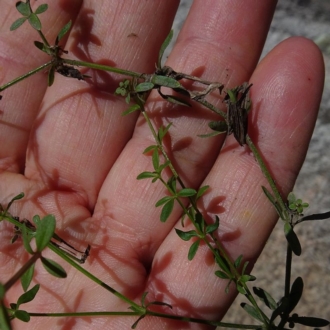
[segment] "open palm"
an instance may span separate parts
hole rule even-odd
[[[137,174],[152,168],[150,155],[143,155],[142,151],[154,142],[147,124],[139,115],[120,116],[127,106],[122,99],[113,95],[121,76],[88,70],[91,79],[85,82],[56,75],[54,85],[47,89],[47,74],[40,73],[5,91],[0,104],[0,202],[4,205],[20,192],[24,192],[26,197],[12,205],[11,214],[30,219],[35,215],[55,214],[58,234],[77,248],[83,249],[90,243],[92,252],[84,267],[109,285],[138,302],[144,292],[148,292],[147,301],[163,301],[173,306],[171,313],[219,321],[234,298],[234,289],[226,296],[224,289],[227,283],[213,276],[217,267],[206,246],[202,246],[193,261],[187,261],[189,244],[179,239],[173,227],[182,228],[180,223],[181,209],[176,205],[166,224],[159,221],[160,209],[153,206],[166,193],[163,186],[150,180],[136,181]],[[167,64],[177,71],[224,83],[229,88],[248,80],[253,83],[251,94],[253,107],[249,120],[249,134],[263,155],[284,196],[291,190],[304,158],[314,125],[323,85],[323,62],[320,52],[312,42],[301,38],[292,38],[278,45],[261,63],[257,65],[277,1],[242,0],[195,0]],[[202,139],[196,135],[207,133],[207,120],[213,117],[199,105],[187,108],[167,103],[155,93],[148,98],[147,109],[156,126],[173,123],[166,143],[171,159],[187,187],[196,188],[207,183],[211,188],[201,201],[200,207],[208,218],[220,217],[219,239],[233,259],[241,254],[253,263],[261,251],[277,219],[276,214],[260,188],[266,182],[251,152],[238,144],[232,136],[224,141],[225,137]],[[71,19],[75,23],[65,46],[71,57],[140,72],[153,72],[159,48],[170,29],[179,1],[116,1],[112,0],[88,1],[51,1],[50,10],[42,15],[43,29],[48,40],[54,40],[59,30]],[[63,265],[69,276],[64,280],[54,279],[40,267],[36,267],[35,281],[42,285],[35,300],[25,308],[33,312],[127,311],[127,305],[58,259],[50,252],[44,252]],[[28,25],[14,32],[9,32],[10,25],[18,17],[12,1],[4,0],[0,12],[0,85],[47,61],[47,57],[32,45],[37,35]],[[31,329],[129,329],[137,317],[35,318],[26,326]],[[9,246],[13,226],[1,223],[0,281],[5,282],[27,259],[20,240]],[[147,317],[138,325],[144,329],[205,329],[203,326]],[[22,292],[18,283],[7,294],[8,302],[14,302]],[[220,108],[221,100],[214,99]]]

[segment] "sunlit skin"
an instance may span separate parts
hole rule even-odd
[[[36,215],[54,214],[57,221],[57,234],[81,251],[90,243],[91,250],[84,267],[112,287],[139,303],[143,292],[148,292],[147,301],[159,300],[172,305],[174,309],[162,308],[163,312],[219,321],[234,300],[235,291],[225,294],[226,282],[215,277],[214,272],[218,269],[206,246],[202,245],[193,261],[187,261],[187,255],[191,242],[181,241],[173,228],[181,228],[181,210],[177,204],[166,224],[159,221],[160,209],[153,206],[166,192],[162,184],[136,178],[141,172],[152,170],[151,156],[142,154],[143,150],[155,142],[145,121],[137,112],[124,117],[120,114],[127,109],[124,99],[113,95],[123,77],[109,73],[82,69],[83,74],[92,76],[89,80],[81,81],[56,74],[53,86],[47,89],[47,73],[39,73],[3,92],[0,104],[0,203],[5,205],[17,194],[24,192],[26,197],[12,205],[11,214],[29,219]],[[316,119],[323,86],[324,72],[322,54],[312,42],[303,38],[291,38],[279,44],[258,64],[259,59],[277,1],[245,0],[195,0],[173,50],[166,63],[176,71],[194,75],[206,80],[224,83],[226,88],[232,88],[247,81],[253,84],[250,90],[252,108],[249,114],[248,133],[262,154],[283,196],[290,192],[303,162]],[[203,139],[196,136],[209,132],[207,122],[219,119],[197,103],[190,108],[169,104],[153,92],[145,106],[156,126],[172,124],[165,145],[177,171],[187,186],[196,189],[203,184],[211,186],[198,205],[208,221],[213,222],[217,214],[220,219],[218,239],[233,259],[241,255],[254,264],[277,220],[276,213],[260,188],[267,183],[248,147],[239,145],[233,135]],[[52,43],[61,28],[71,19],[74,26],[63,46],[70,58],[110,65],[138,72],[150,73],[154,71],[160,46],[169,32],[179,1],[58,0],[49,2],[50,8],[40,16],[46,38]],[[85,277],[48,250],[43,255],[59,262],[69,274],[66,280],[52,278],[37,261],[34,283],[41,283],[41,288],[35,300],[23,307],[29,312],[128,311],[128,305]],[[10,32],[9,27],[19,16],[12,0],[2,0],[0,14],[0,81],[1,85],[49,60],[46,54],[34,47],[33,40],[39,40],[37,33],[26,23],[16,31]],[[106,317],[64,318],[34,317],[23,329],[129,329],[137,317]],[[13,225],[1,223],[0,266],[1,282],[5,283],[28,259],[20,239],[10,246]],[[212,329],[208,326],[147,317],[138,325],[139,329]],[[14,302],[23,291],[18,283],[6,293],[6,303]],[[209,99],[214,105],[225,109],[221,99],[215,96]],[[15,330],[23,326],[19,321],[13,321]],[[34,9],[40,2],[31,1]],[[188,223],[183,230],[192,230]]]

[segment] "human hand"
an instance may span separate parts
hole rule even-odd
[[[1,112],[0,189],[1,203],[5,204],[22,190],[26,197],[20,202],[15,202],[10,211],[14,215],[30,219],[36,214],[42,216],[50,213],[56,215],[58,234],[72,244],[82,248],[91,243],[91,254],[84,267],[112,287],[138,302],[143,292],[148,292],[147,301],[159,300],[172,305],[174,310],[166,312],[200,318],[219,320],[234,299],[234,290],[224,293],[227,282],[216,278],[214,273],[217,268],[207,248],[202,245],[193,261],[186,260],[190,244],[179,239],[173,228],[180,228],[181,209],[177,206],[166,223],[159,222],[160,209],[153,206],[165,193],[163,186],[148,180],[136,181],[137,174],[152,169],[150,157],[142,154],[143,150],[154,142],[145,121],[136,115],[121,117],[128,104],[113,95],[118,83],[118,76],[90,71],[91,81],[83,82],[57,75],[53,87],[47,88],[47,75],[38,74],[4,92],[0,107]],[[285,41],[272,50],[261,63],[257,64],[274,10],[276,1],[208,1],[196,0],[166,65],[178,71],[196,75],[206,80],[223,82],[230,88],[248,80],[252,83],[251,96],[253,107],[249,117],[249,134],[259,149],[284,196],[291,190],[304,158],[315,121],[323,84],[323,62],[320,52],[312,42],[301,38],[293,38]],[[197,135],[206,133],[206,120],[212,117],[207,110],[195,104],[192,109],[170,105],[152,93],[146,106],[156,125],[172,123],[168,147],[175,166],[188,187],[196,188],[207,183],[212,189],[201,199],[201,207],[209,218],[220,217],[219,240],[234,260],[240,253],[253,264],[278,218],[260,187],[267,183],[248,147],[240,147],[231,135],[223,146],[224,138],[200,139]],[[43,14],[43,27],[49,40],[54,40],[61,27],[71,19],[75,22],[65,48],[80,60],[109,64],[143,73],[153,71],[160,45],[168,33],[179,1],[76,1],[50,3],[52,9]],[[53,279],[37,265],[35,280],[42,285],[36,299],[25,308],[33,312],[127,311],[127,305],[73,269],[64,265],[69,277],[64,280]],[[2,8],[0,15],[1,85],[48,60],[31,45],[37,37],[31,27],[9,33],[9,26],[17,17],[17,12],[9,0]],[[26,328],[129,329],[136,319],[131,317],[66,318],[62,319],[33,317]],[[2,223],[0,264],[3,283],[28,259],[20,242],[8,245],[13,232],[12,226]],[[199,325],[181,323],[148,316],[138,325],[144,329],[205,329]],[[22,293],[18,283],[5,297],[12,303]]]

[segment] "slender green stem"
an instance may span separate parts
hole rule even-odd
[[[227,114],[216,107],[209,102],[202,98],[200,99],[193,99],[197,102],[201,104],[212,111],[216,113],[225,119],[227,118]]]
[[[50,45],[46,38],[42,32],[43,31],[38,30],[37,31],[42,39],[44,43],[47,47],[50,47]]]
[[[141,314],[137,312],[116,312],[103,311],[99,312],[82,312],[62,313],[32,313],[28,312],[31,317],[79,317],[94,316],[98,317],[103,316],[138,316]]]
[[[40,252],[36,252],[14,275],[4,284],[5,290],[8,291],[11,286],[18,281],[25,272],[41,257],[41,253]]]
[[[137,308],[141,307],[133,301],[128,298],[105,283],[95,276],[82,267],[69,257],[62,251],[58,248],[50,243],[47,246],[54,252],[76,269],[84,275],[105,289],[113,294],[121,300],[126,302],[131,306],[133,306]]]
[[[265,176],[269,184],[278,203],[282,211],[283,216],[284,220],[288,220],[289,216],[284,202],[280,194],[272,177],[259,152],[249,136],[250,135],[246,135],[246,140],[247,144],[250,148],[260,167],[262,172]]]
[[[139,78],[143,76],[143,74],[131,71],[113,67],[100,64],[75,60],[61,58],[61,61],[64,63],[76,66],[88,67],[88,68],[106,71],[117,73],[133,77]]]
[[[184,322],[188,322],[216,326],[229,328],[240,329],[256,329],[260,328],[260,325],[256,326],[257,325],[244,325],[240,324],[228,323],[217,321],[212,321],[200,319],[174,315],[162,313],[154,312],[148,310],[146,315],[176,320]]]
[[[25,74],[19,77],[18,77],[11,81],[1,86],[0,87],[0,92],[1,92],[6,89],[23,80],[31,76],[40,71],[41,71],[49,66],[54,62],[52,61],[50,61],[46,63],[37,68],[32,70]]]

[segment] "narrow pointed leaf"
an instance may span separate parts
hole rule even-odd
[[[330,211],[328,212],[323,213],[308,215],[310,216],[306,216],[300,219],[299,222],[307,221],[312,220],[322,220],[329,219],[330,217]]]
[[[212,121],[208,123],[208,125],[211,129],[220,133],[223,133],[228,131],[228,126],[226,122],[224,121]]]
[[[18,307],[22,304],[27,303],[33,300],[35,297],[41,285],[37,284],[35,286],[26,292],[22,294],[19,298],[17,302],[17,307]]]
[[[174,196],[166,196],[162,198],[156,202],[155,206],[158,207],[167,203],[174,198],[172,197]]]
[[[59,278],[66,278],[67,276],[66,272],[65,271],[62,266],[59,265],[59,264],[52,260],[41,257],[41,261],[45,269],[52,275]]]
[[[48,74],[48,85],[49,87],[53,85],[55,77],[55,68],[56,67],[52,66],[51,67]]]
[[[20,27],[28,18],[29,17],[20,17],[20,18],[14,21],[10,27],[10,31],[13,31]]]
[[[161,46],[158,57],[158,68],[161,68],[161,63],[164,52],[170,43],[173,37],[173,31],[172,29],[166,38]]]
[[[173,211],[174,203],[174,199],[171,200],[163,206],[160,217],[161,222],[165,222],[168,218],[172,212]]]
[[[17,195],[13,198],[12,199],[8,204],[6,209],[5,212],[6,213],[9,209],[14,201],[16,201],[22,199],[24,197],[24,193],[21,193]]]
[[[188,254],[188,260],[190,260],[190,261],[194,258],[196,254],[200,244],[200,240],[199,239],[193,243],[190,247]]]
[[[39,41],[34,41],[34,44],[37,48],[46,53],[49,55],[51,54],[49,49],[46,45],[45,47],[45,44]]]
[[[209,188],[209,186],[208,185],[201,187],[198,191],[196,196],[196,200],[200,198],[201,196],[205,194],[205,193]]]
[[[285,223],[284,228],[285,235],[288,243],[290,247],[295,255],[300,256],[302,251],[301,246],[299,240],[292,227],[289,223]]]
[[[243,257],[243,255],[239,255],[239,256],[234,262],[234,264],[235,268],[239,268]]]
[[[72,21],[70,20],[60,31],[57,37],[57,41],[60,41],[68,31],[69,31],[71,27]]]
[[[199,236],[198,235],[195,230],[193,230],[185,232],[178,229],[175,229],[175,230],[177,234],[181,239],[185,241],[188,241],[193,237]]]
[[[206,233],[208,234],[212,233],[218,229],[219,227],[219,218],[220,217],[216,216],[216,220],[214,224],[207,225],[206,229]]]
[[[264,322],[263,318],[260,315],[256,309],[252,306],[245,303],[241,303],[240,306],[252,317],[257,320],[261,322]]]
[[[148,147],[143,151],[143,155],[144,154],[150,153],[149,152],[154,150],[158,148],[156,145],[152,145]]]
[[[37,228],[35,237],[36,241],[37,249],[40,252],[45,248],[50,241],[55,231],[56,224],[55,217],[52,215],[46,215],[41,221],[38,225]]]
[[[321,318],[311,317],[301,317],[296,314],[293,314],[292,319],[291,317],[292,322],[300,324],[311,327],[324,327],[329,325],[330,323],[329,321]]]
[[[215,272],[215,275],[220,278],[223,279],[228,279],[231,277],[227,277],[229,276],[224,272],[219,270]]]
[[[131,106],[126,110],[122,113],[122,116],[125,116],[134,112],[138,110],[140,110],[140,106],[138,104],[134,104]]]
[[[163,125],[159,130],[158,133],[158,137],[160,141],[162,141],[164,137],[167,133],[169,129],[172,125],[172,123],[169,123],[164,129]]]
[[[261,288],[255,287],[253,287],[253,290],[256,296],[257,296],[264,302],[266,306],[272,310],[274,310],[277,308],[277,304],[276,302],[268,292]]]
[[[152,156],[152,163],[155,170],[157,173],[157,171],[159,167],[159,153],[158,148],[156,149],[154,149]]]
[[[137,181],[138,180],[149,178],[157,178],[158,176],[158,174],[153,172],[144,172],[140,173],[137,177]]]
[[[25,272],[21,278],[21,284],[24,291],[25,293],[29,287],[33,277],[34,273],[35,264],[31,264],[33,265]]]
[[[48,4],[42,4],[35,10],[35,14],[40,14],[44,12],[48,9]]]

